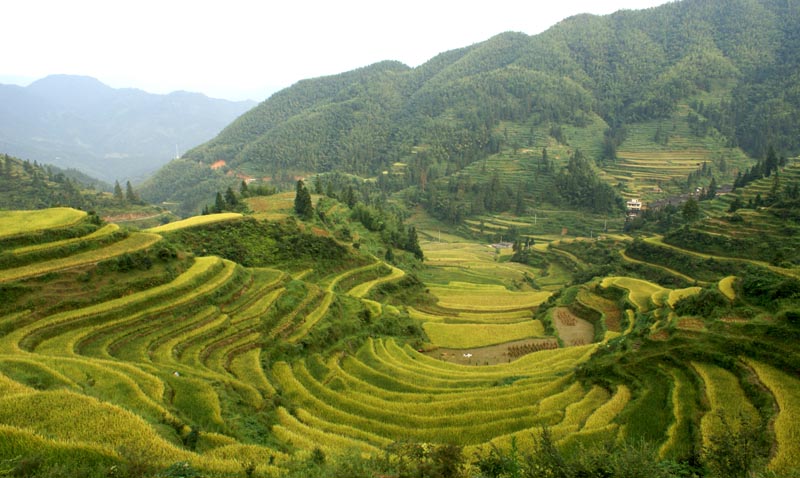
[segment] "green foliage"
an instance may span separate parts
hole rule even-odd
[[[743,414],[737,418],[738,426],[733,426],[724,415],[720,413],[720,419],[722,423],[722,431],[709,437],[709,445],[703,449],[703,457],[712,477],[718,477],[745,478],[753,475],[753,471],[763,466],[764,457],[769,451],[764,441],[759,424],[747,415]]]
[[[609,185],[599,179],[594,172],[591,164],[578,149],[570,159],[566,168],[555,177],[555,187],[561,199],[566,203],[574,207],[598,213],[610,213],[622,211],[623,201]]]
[[[730,301],[716,288],[704,289],[698,294],[685,297],[681,299],[675,304],[674,309],[677,314],[684,316],[691,315],[706,318],[719,318],[730,312],[731,306]]]
[[[715,281],[729,275],[735,275],[740,269],[740,265],[732,261],[727,261],[722,258],[703,258],[671,248],[654,244],[640,238],[637,238],[627,246],[626,254],[632,258],[663,266],[682,273],[699,280],[710,281]]]
[[[796,300],[800,297],[800,281],[796,278],[783,276],[761,269],[746,268],[740,275],[741,279],[738,285],[741,295],[747,300],[764,307],[775,310],[780,306],[783,301],[788,302]]]
[[[317,273],[323,274],[347,267],[365,263],[365,259],[356,256],[331,238],[318,236],[301,231],[293,220],[277,221],[260,221],[246,216],[241,220],[215,223],[169,232],[164,234],[176,247],[193,252],[198,255],[217,255],[250,267],[270,267],[283,266],[298,270],[307,267],[313,267]]]

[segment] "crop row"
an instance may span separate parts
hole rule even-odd
[[[148,229],[147,232],[156,233],[166,233],[186,228],[209,224],[217,222],[228,221],[238,219],[242,217],[242,214],[229,212],[228,213],[208,214],[209,215],[196,216],[163,225]]]
[[[32,235],[31,233],[54,229],[64,229],[74,225],[84,220],[88,216],[86,212],[70,208],[50,208],[50,209],[26,211],[0,211],[0,238],[4,240],[9,237],[24,235]]]
[[[709,405],[709,411],[703,416],[701,427],[704,445],[708,445],[710,436],[723,434],[723,420],[732,426],[738,428],[738,421],[742,416],[753,420],[758,420],[758,414],[756,409],[747,399],[736,376],[728,370],[707,363],[693,362],[692,366],[701,378],[704,384],[705,392]]]
[[[795,376],[791,376],[769,365],[753,360],[747,360],[747,364],[756,372],[760,381],[768,388],[775,398],[779,411],[774,423],[774,427],[777,446],[777,451],[768,465],[770,469],[778,473],[800,468],[800,456],[797,452],[797,445],[800,441],[800,389],[800,381]]]
[[[87,235],[68,239],[26,246],[3,252],[0,256],[0,267],[5,269],[21,267],[36,262],[40,262],[72,255],[87,250],[93,249],[123,239],[129,234],[123,231],[115,224],[109,224]]]
[[[134,320],[139,316],[149,312],[162,310],[188,303],[193,299],[202,295],[218,292],[223,284],[229,281],[237,269],[233,263],[221,263],[217,260],[201,261],[198,268],[193,267],[170,283],[146,291],[81,309],[64,312],[43,319],[16,331],[13,338],[24,349],[33,350],[43,341],[69,331],[81,329],[93,324],[105,327],[130,321],[132,312]],[[215,279],[204,282],[191,293],[183,292],[185,287],[189,287],[194,284],[193,280],[218,271]],[[176,292],[183,294],[174,299]],[[82,332],[92,332],[92,328]],[[142,312],[133,312],[138,309]]]
[[[577,394],[584,395],[575,385],[563,391],[545,398],[538,403],[531,397],[526,397],[523,404],[513,405],[501,398],[502,408],[497,403],[485,409],[465,408],[445,416],[429,404],[421,401],[412,413],[400,412],[394,408],[393,402],[386,402],[373,398],[373,402],[367,401],[369,395],[356,395],[349,391],[340,393],[314,380],[302,369],[294,370],[286,364],[276,364],[273,373],[284,394],[320,419],[333,423],[343,424],[361,430],[366,430],[392,440],[407,440],[477,444],[485,442],[500,434],[510,433],[544,424],[555,424],[560,416],[558,408],[574,401]],[[541,411],[542,406],[546,408],[546,412]]]
[[[472,323],[462,324],[453,324],[430,322],[423,325],[425,331],[432,343],[440,347],[463,349],[492,345],[526,338],[541,337],[545,335],[544,327],[539,320],[529,320],[512,324],[476,324]]]
[[[75,254],[65,257],[0,271],[0,282],[8,282],[85,265],[92,264],[120,256],[127,253],[132,253],[144,250],[161,240],[161,236],[144,233],[133,233],[129,237],[101,248]]]

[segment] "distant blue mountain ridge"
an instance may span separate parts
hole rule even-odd
[[[143,179],[182,152],[212,138],[234,119],[257,104],[252,101],[232,101],[210,98],[202,94],[179,91],[164,95],[154,94],[131,88],[114,89],[92,77],[69,75],[51,75],[31,83],[28,87],[0,84],[0,152],[21,158],[78,170],[108,182],[130,180],[136,182]]]

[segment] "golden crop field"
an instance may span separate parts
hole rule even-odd
[[[26,266],[0,271],[0,282],[7,282],[88,264],[92,264],[116,257],[126,253],[130,253],[146,249],[162,239],[160,235],[146,233],[133,233],[128,238],[111,244],[107,246],[59,259],[36,263]]]
[[[641,311],[646,311],[650,309],[651,299],[654,295],[665,291],[664,288],[656,284],[644,280],[626,277],[605,277],[601,283],[601,287],[606,288],[612,286],[616,286],[628,290],[630,299],[637,308]]]
[[[146,230],[147,232],[156,233],[162,233],[169,232],[191,227],[238,219],[243,215],[239,213],[227,212],[225,213],[221,213],[196,216],[155,227]]]
[[[735,300],[736,296],[736,293],[733,287],[733,285],[737,278],[736,276],[728,276],[719,281],[718,286],[719,290],[730,300]]]
[[[692,362],[693,367],[701,377],[704,383],[706,396],[709,402],[710,409],[704,416],[701,423],[701,427],[704,443],[708,444],[709,437],[713,435],[719,435],[723,432],[720,414],[724,414],[726,421],[733,426],[738,426],[737,420],[741,414],[753,420],[758,420],[758,414],[756,409],[746,398],[737,378],[731,372],[714,365],[698,362]]]
[[[62,207],[49,209],[26,211],[0,211],[0,237],[14,236],[19,234],[37,231],[46,229],[63,228],[76,224],[86,218],[88,213],[74,209]]]
[[[758,375],[759,380],[767,387],[774,396],[778,406],[779,412],[774,424],[777,446],[777,451],[768,465],[769,469],[779,473],[800,468],[800,456],[797,452],[797,445],[800,441],[800,415],[800,381],[797,377],[791,376],[769,365],[753,360],[747,360],[748,365],[753,368]]]
[[[542,291],[520,292],[503,290],[490,286],[484,289],[479,286],[471,287],[451,287],[438,286],[429,288],[432,294],[438,298],[440,306],[448,309],[470,311],[509,311],[535,307],[547,300],[551,293]]]
[[[527,338],[544,337],[544,328],[539,320],[530,320],[512,324],[454,324],[427,322],[423,326],[432,343],[440,347],[463,349],[479,347],[512,341]]]
[[[682,299],[693,295],[697,295],[702,289],[701,287],[695,286],[682,289],[677,289],[669,291],[667,303],[670,307],[674,307],[677,302]]]

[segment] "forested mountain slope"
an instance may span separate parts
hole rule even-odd
[[[451,174],[476,161],[504,151],[555,143],[586,149],[602,169],[612,168],[618,149],[638,125],[645,125],[647,141],[657,145],[687,126],[695,138],[711,137],[720,145],[740,148],[750,156],[762,158],[770,144],[786,154],[800,150],[800,140],[792,133],[800,123],[796,49],[800,36],[800,6],[787,2],[767,0],[705,1],[685,0],[642,11],[622,11],[606,16],[580,15],[565,20],[540,35],[504,33],[478,44],[441,54],[415,69],[395,62],[383,62],[338,75],[301,81],[278,93],[232,123],[213,140],[194,149],[155,178],[144,194],[155,200],[181,200],[181,191],[164,187],[184,169],[201,168],[195,185],[227,174],[279,180],[317,172],[340,171],[375,177],[400,163],[408,167],[391,176],[397,188],[416,185],[424,189],[428,181]],[[577,130],[569,138],[562,133],[566,130]]]

